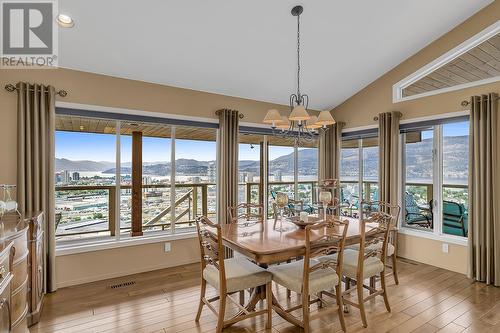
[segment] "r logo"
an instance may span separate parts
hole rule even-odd
[[[53,33],[53,2],[2,2],[2,50],[4,55],[42,55],[53,54],[54,50]]]

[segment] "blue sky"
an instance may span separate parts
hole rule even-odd
[[[443,136],[460,136],[467,135],[469,132],[469,122],[467,121],[468,122],[463,122],[444,124],[443,127]],[[423,131],[422,134],[422,138],[425,139],[432,138],[433,136],[433,132],[434,131],[431,130],[427,131]]]
[[[103,134],[56,131],[56,157],[72,160],[115,161],[115,151],[116,139],[114,134]],[[211,142],[190,140],[184,140],[176,139],[176,158],[187,158],[206,161],[215,160],[216,156],[216,146],[215,142]],[[143,161],[147,162],[170,161],[171,153],[170,146],[171,144],[170,139],[145,137],[143,139]],[[255,144],[253,150],[248,143],[240,145],[240,160],[259,160],[260,156],[260,146]],[[131,136],[121,135],[121,158],[122,162],[131,162]],[[277,147],[273,146],[269,153],[271,159],[288,154],[294,150],[287,147]]]

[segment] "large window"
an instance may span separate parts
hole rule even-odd
[[[468,120],[450,123],[438,124],[424,128],[409,129],[402,134],[403,150],[403,185],[404,193],[403,226],[434,233],[438,235],[448,235],[466,237],[468,232],[468,157],[469,125]]]
[[[311,205],[317,201],[316,199],[317,193],[316,184],[318,180],[318,153],[317,142],[308,144],[311,146],[297,149],[298,170],[298,199],[306,205]]]
[[[378,172],[379,156],[378,139],[374,136],[361,139],[351,139],[342,141],[341,156],[340,181],[341,181],[341,214],[352,217],[359,217],[362,210],[373,208],[366,204],[362,204],[362,202],[379,201],[378,188]]]
[[[177,126],[175,130],[175,200],[173,203],[175,206],[175,217],[176,229],[189,230],[194,228],[195,217],[203,215],[213,219],[216,215],[216,176],[217,172],[216,165],[216,130],[204,128],[196,128],[185,126]]]
[[[216,129],[211,126],[203,127],[175,126],[152,122],[123,121],[62,115],[57,115],[56,120],[56,240],[68,240],[85,238],[129,236],[132,225],[132,164],[140,160],[132,154],[133,132],[141,133],[142,187],[140,195],[142,203],[142,232],[180,232],[194,229],[195,217],[202,214],[214,218],[216,209]]]
[[[256,134],[240,134],[238,166],[238,203],[252,203],[257,204],[262,202],[263,198],[263,194],[261,190],[262,156],[263,150],[264,136]]]
[[[313,204],[316,203],[317,190],[316,186],[318,178],[318,144],[317,140],[309,141],[303,140],[300,147],[296,146],[294,140],[290,138],[273,137],[269,136],[268,157],[268,193],[269,205],[268,214],[272,213],[272,204],[277,192],[283,192],[288,194],[290,200],[295,200],[302,203],[302,207],[296,206],[292,202],[288,207],[297,209],[301,208],[309,212],[314,212]]]
[[[56,130],[55,137],[56,150],[55,155],[55,213],[56,239],[76,239],[94,236],[109,236],[114,233],[115,217],[116,180],[114,170],[116,166],[115,160],[116,150],[115,122],[102,119],[89,120],[77,117],[57,117],[57,127],[65,130]],[[104,130],[96,133],[87,132],[96,128],[99,123]]]

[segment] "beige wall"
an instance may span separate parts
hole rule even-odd
[[[429,239],[400,234],[398,237],[398,256],[420,262],[457,272],[465,274],[467,273],[467,247],[465,246],[453,244],[449,244],[448,253],[442,253],[442,244],[441,242]]]
[[[73,285],[142,272],[177,266],[196,262],[200,259],[198,239],[194,238],[171,241],[171,252],[164,253],[164,242],[124,247],[99,251],[60,256],[57,257],[56,265],[57,283],[59,288]]]
[[[403,120],[465,110],[461,105],[461,101],[470,99],[470,95],[494,92],[500,92],[500,82],[475,87],[398,103],[392,103],[392,86],[401,80],[437,58],[494,23],[500,19],[500,1],[496,1],[472,17],[387,73],[334,109],[333,113],[336,120],[345,121],[347,128],[370,125],[374,125],[373,117],[379,113],[391,111],[400,111],[403,115]],[[450,244],[449,253],[443,253],[441,246],[442,242],[438,241],[405,235],[401,235],[400,240],[399,255],[411,259],[463,273],[467,272],[467,249],[463,246]]]

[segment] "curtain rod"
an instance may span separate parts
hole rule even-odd
[[[470,101],[464,100],[461,102],[461,106],[464,107],[466,107],[470,105]],[[499,100],[500,98],[500,97],[496,97],[495,100]]]
[[[18,89],[15,85],[11,84],[8,84],[4,87],[6,91],[11,92],[17,91]],[[61,97],[66,97],[68,93],[64,90],[58,90],[60,91],[56,91],[56,95],[58,95]],[[33,91],[32,87],[27,90]]]
[[[396,113],[401,119],[403,116],[404,115],[400,112],[396,111]],[[376,115],[373,119],[374,121],[378,121],[379,119],[378,115],[377,117]],[[393,112],[388,112],[391,113]]]

